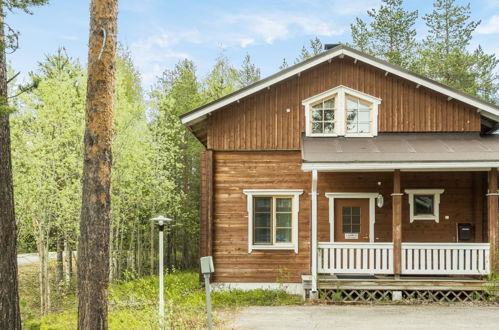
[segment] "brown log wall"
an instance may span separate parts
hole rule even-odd
[[[385,72],[360,62],[354,64],[351,58],[346,57],[342,59],[336,58],[330,63],[324,63],[301,73],[264,90],[240,100],[213,113],[208,119],[208,148],[218,150],[237,150],[300,149],[300,134],[304,131],[305,123],[304,108],[300,102],[305,99],[339,85],[343,85],[377,97],[382,99],[379,109],[378,132],[461,132],[480,131],[480,117],[474,108],[455,100],[448,101],[448,97],[423,87],[416,88],[416,84],[390,74],[385,77]]]

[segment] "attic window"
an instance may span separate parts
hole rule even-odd
[[[382,100],[369,95],[341,85],[337,87],[307,99],[301,103],[305,106],[306,126],[306,132],[307,136],[330,137],[340,136],[355,137],[371,137],[377,135],[377,128],[378,106]]]

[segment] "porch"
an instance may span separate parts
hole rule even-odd
[[[334,278],[336,283],[344,280],[344,274],[351,278],[356,276],[379,283],[381,277],[390,277],[394,281],[404,281],[409,277],[417,277],[422,281],[432,282],[429,277],[438,277],[438,285],[457,276],[467,276],[467,280],[483,284],[483,279],[496,267],[498,212],[497,170],[499,162],[489,160],[498,157],[497,139],[482,138],[476,135],[460,136],[441,134],[430,137],[417,134],[398,135],[394,134],[372,139],[303,139],[303,170],[311,172],[311,272],[310,289],[314,293],[324,285],[326,279]]]

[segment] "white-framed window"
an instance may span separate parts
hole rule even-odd
[[[302,101],[302,103],[305,107],[306,123],[306,132],[307,136],[315,136],[319,137],[330,136],[365,137],[377,136],[377,130],[378,106],[381,102],[381,99],[341,85],[332,89],[319,94]]]
[[[432,220],[438,223],[439,221],[439,212],[440,196],[444,191],[444,189],[406,189],[405,191],[408,195],[410,207],[410,221],[411,223],[417,220]]]
[[[247,198],[248,224],[248,252],[250,253],[254,250],[293,250],[298,254],[298,225],[299,197],[303,192],[303,190],[298,190],[280,189],[276,190],[260,189],[247,189],[243,191]]]

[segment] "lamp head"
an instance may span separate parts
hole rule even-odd
[[[150,219],[152,221],[156,222],[161,226],[172,221],[172,219],[164,217],[165,216],[158,216],[158,217]]]

